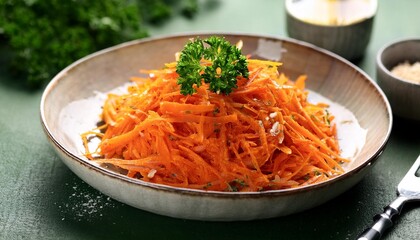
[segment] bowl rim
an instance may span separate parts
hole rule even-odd
[[[118,44],[98,51],[90,54],[74,62],[55,75],[45,88],[40,101],[40,118],[42,127],[49,141],[55,146],[55,150],[59,149],[66,156],[80,164],[92,170],[97,173],[131,184],[156,190],[192,196],[205,196],[217,198],[229,198],[234,197],[243,198],[255,198],[271,196],[284,196],[302,193],[336,184],[343,179],[354,175],[363,170],[368,166],[372,166],[377,160],[384,150],[389,139],[393,123],[393,118],[390,104],[384,93],[374,80],[366,73],[358,67],[349,61],[338,55],[322,48],[306,42],[290,38],[267,34],[240,33],[224,32],[203,31],[201,32],[189,32],[168,34],[134,40]],[[139,179],[131,178],[91,163],[87,160],[75,155],[68,150],[57,140],[48,124],[45,112],[45,105],[48,96],[60,82],[61,77],[66,75],[68,71],[76,67],[81,63],[90,59],[128,46],[172,38],[179,38],[203,36],[217,35],[228,37],[247,37],[272,39],[277,41],[286,42],[308,48],[329,56],[338,60],[347,65],[355,70],[365,78],[369,84],[373,86],[381,97],[387,111],[389,122],[388,128],[385,136],[378,149],[368,157],[363,163],[344,173],[328,180],[318,183],[294,188],[253,192],[229,192],[202,190],[177,187],[143,181]]]
[[[410,38],[403,38],[391,41],[382,46],[379,50],[376,56],[376,63],[378,67],[379,68],[390,77],[395,80],[399,81],[405,84],[412,85],[413,87],[417,86],[420,87],[420,81],[419,83],[401,78],[393,74],[392,75],[391,69],[388,69],[384,64],[382,60],[382,56],[384,53],[386,51],[392,47],[395,46],[408,43],[409,42],[418,42],[418,43],[420,47],[420,38],[412,37],[408,37]],[[420,59],[417,61],[420,62]]]

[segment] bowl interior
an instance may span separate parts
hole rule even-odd
[[[53,141],[79,161],[86,161],[83,157],[83,148],[80,134],[95,127],[96,123],[85,119],[99,118],[100,107],[87,101],[99,92],[103,93],[128,83],[130,77],[139,75],[139,69],[152,69],[161,68],[165,63],[174,61],[176,52],[181,50],[188,40],[197,35],[183,35],[129,42],[91,55],[71,65],[56,76],[45,91],[41,105],[41,115],[44,126]],[[362,127],[367,130],[366,143],[349,167],[349,171],[340,178],[351,172],[356,172],[373,161],[385,145],[390,133],[392,122],[389,105],[381,90],[377,86],[368,76],[346,61],[318,48],[295,41],[275,38],[249,35],[223,35],[233,43],[242,40],[244,44],[243,53],[251,54],[253,58],[276,60],[284,63],[280,70],[293,79],[302,74],[308,75],[307,88],[316,92],[342,105],[353,112]],[[203,38],[213,34],[199,34]]]
[[[411,64],[415,62],[420,61],[420,39],[410,39],[396,42],[389,45],[382,49],[379,56],[379,60],[387,70],[389,75],[393,67],[399,64],[407,61]]]

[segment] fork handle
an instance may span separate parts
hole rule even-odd
[[[384,208],[384,213],[376,215],[373,219],[374,221],[370,228],[368,228],[362,232],[362,234],[358,238],[358,240],[376,240],[380,239],[383,233],[389,228],[393,225],[393,218],[401,213],[402,208],[404,204],[407,199],[400,196],[394,201],[389,205]]]
[[[374,217],[374,223],[371,227],[366,229],[359,237],[358,240],[376,240],[380,239],[385,230],[389,228],[393,225],[391,218],[392,217],[385,213],[381,213],[383,214],[379,214]]]

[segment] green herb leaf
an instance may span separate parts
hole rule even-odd
[[[177,64],[177,72],[180,76],[177,82],[181,87],[181,93],[185,95],[192,94],[195,92],[194,85],[198,87],[201,86],[201,72],[204,68],[200,63],[203,53],[204,49],[204,45],[202,41],[197,38],[197,39],[186,44],[180,56],[179,60]]]
[[[178,84],[181,85],[181,93],[185,95],[195,93],[196,91],[194,87],[200,87],[203,81],[208,84],[211,91],[218,93],[228,94],[232,92],[233,88],[237,88],[237,77],[239,76],[248,77],[249,74],[247,66],[246,58],[236,46],[230,44],[228,41],[221,37],[212,36],[205,40],[198,38],[186,44],[181,54],[176,68],[179,75]],[[203,66],[201,63],[202,58],[212,63],[208,66]],[[204,47],[206,43],[208,47]]]

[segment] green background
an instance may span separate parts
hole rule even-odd
[[[0,239],[355,239],[362,230],[371,224],[373,216],[378,213],[396,197],[395,190],[400,180],[420,153],[420,123],[407,121],[396,117],[390,139],[384,152],[370,174],[357,185],[338,197],[323,205],[307,211],[289,216],[265,220],[238,222],[205,222],[176,219],[157,215],[136,209],[111,199],[92,188],[77,177],[64,165],[53,151],[41,128],[39,113],[39,106],[43,88],[36,91],[25,90],[6,70],[5,65],[10,59],[10,50],[0,42]],[[149,26],[149,33],[153,36],[188,32],[207,31],[266,34],[282,37],[287,37],[285,26],[284,1],[272,0],[199,0],[199,14],[192,20],[181,17],[175,17],[170,21],[159,26]],[[420,38],[420,0],[381,0],[379,4],[378,12],[375,19],[373,35],[365,56],[357,65],[375,80],[375,61],[378,50],[386,44],[397,39],[413,37]],[[406,204],[403,214],[398,218],[394,227],[384,235],[382,239],[420,239],[420,210],[417,203]]]

